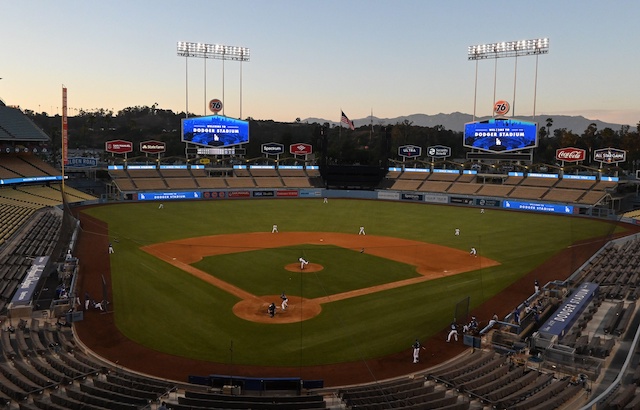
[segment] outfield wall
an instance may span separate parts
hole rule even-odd
[[[305,198],[328,199],[335,198],[381,200],[463,206],[481,209],[495,209],[571,215],[579,215],[604,218],[616,217],[614,211],[609,209],[597,208],[587,205],[555,203],[540,201],[514,200],[496,197],[484,197],[438,193],[384,190],[367,191],[363,190],[335,190],[319,188],[251,188],[249,189],[232,189],[173,191],[133,192],[126,194],[125,201],[155,201],[160,202],[178,200],[215,200],[238,199],[270,199]],[[637,220],[630,218],[622,218],[623,222],[637,224]]]

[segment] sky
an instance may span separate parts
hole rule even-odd
[[[50,114],[62,113],[62,85],[68,89],[69,116],[81,110],[110,109],[115,111],[134,106],[151,106],[209,116],[208,100],[222,99],[224,116],[288,122],[311,117],[338,122],[342,110],[351,120],[370,117],[391,118],[407,115],[461,112],[478,116],[491,115],[494,99],[511,102],[511,115],[581,115],[590,119],[634,126],[640,121],[640,55],[638,51],[640,2],[629,0],[611,2],[587,0],[490,1],[478,0],[442,1],[420,0],[207,0],[107,0],[0,0],[0,98],[8,105]],[[474,45],[549,37],[549,54],[475,62],[467,59],[468,46]],[[176,48],[179,41],[249,47],[250,62],[178,57]]]

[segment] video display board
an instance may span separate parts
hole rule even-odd
[[[496,153],[513,151],[534,148],[538,145],[537,134],[537,124],[520,120],[503,118],[494,118],[487,120],[474,122],[465,124],[464,140],[463,145],[470,148]]]
[[[249,143],[249,122],[218,115],[213,116],[197,117],[182,119],[182,141],[198,145],[209,147],[225,147],[235,145]]]

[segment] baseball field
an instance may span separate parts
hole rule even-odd
[[[320,199],[265,199],[176,202],[166,202],[161,210],[156,203],[132,203],[85,208],[80,247],[97,254],[83,269],[107,278],[112,313],[100,320],[111,320],[125,339],[156,353],[208,363],[241,366],[300,368],[370,360],[407,351],[414,339],[427,340],[445,329],[453,318],[456,304],[469,296],[472,309],[483,304],[561,252],[569,259],[573,248],[625,230],[603,220],[487,209],[485,213],[473,208],[379,201],[332,199],[327,204]],[[577,261],[546,270],[543,278],[564,278],[579,266]],[[80,291],[102,292],[97,280],[85,280]],[[117,352],[118,346],[105,334],[102,347]],[[280,310],[280,294],[284,291],[289,298],[289,308]],[[504,303],[496,309],[502,317],[516,306]],[[266,307],[273,301],[279,308],[271,319]],[[298,261],[301,256],[310,262],[302,271]],[[107,255],[107,243],[113,243],[115,254]],[[477,248],[478,257],[468,255],[471,247]],[[272,224],[278,224],[279,233],[271,233]],[[360,225],[365,227],[366,235],[358,235]],[[486,323],[489,317],[478,318]]]

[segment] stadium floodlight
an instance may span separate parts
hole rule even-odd
[[[476,61],[476,65],[473,118],[475,122],[476,115],[478,60],[495,59],[494,72],[494,84],[493,103],[496,102],[497,62],[498,58],[515,57],[514,80],[514,92],[512,106],[512,115],[515,115],[516,88],[517,78],[517,57],[535,55],[536,59],[533,110],[533,117],[535,117],[537,86],[538,56],[549,52],[549,38],[539,38],[536,39],[513,41],[468,46],[468,60]]]
[[[187,42],[177,42],[177,55],[183,57],[187,57],[208,58],[224,60],[245,61],[249,61],[250,57],[250,52],[249,48],[243,47],[222,45],[218,44],[211,44]]]
[[[541,39],[524,40],[475,45],[468,47],[468,59],[473,60],[494,59],[506,57],[513,57],[544,54],[547,54],[549,50],[549,38],[539,38]]]
[[[188,117],[188,71],[187,62],[189,57],[204,58],[204,94],[205,112],[207,107],[206,88],[206,59],[215,59],[222,60],[222,101],[224,102],[224,61],[229,60],[243,62],[248,62],[250,59],[250,50],[246,47],[232,46],[217,44],[210,44],[179,41],[177,44],[177,55],[180,57],[185,57],[185,61],[187,74],[186,83],[186,97],[187,101],[186,106],[186,114]],[[240,67],[240,118],[242,118],[242,64]],[[224,104],[223,105],[223,116],[224,114]]]

